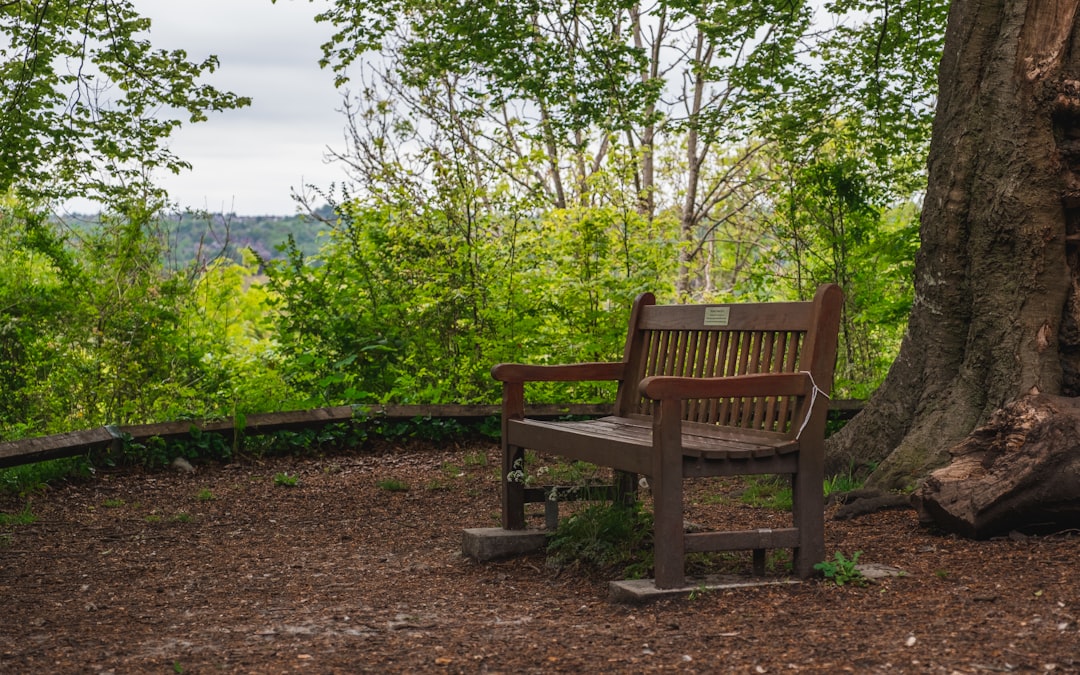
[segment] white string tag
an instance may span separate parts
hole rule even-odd
[[[796,441],[800,438],[801,434],[809,423],[817,398],[819,394],[827,400],[831,400],[828,394],[818,387],[812,375],[809,371],[799,371],[808,375],[811,381],[812,387],[810,402],[804,419],[795,436]]]

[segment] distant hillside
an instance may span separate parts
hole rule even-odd
[[[205,260],[221,256],[230,258],[238,262],[242,259],[241,250],[251,248],[265,260],[284,257],[279,248],[292,236],[298,248],[306,257],[317,253],[322,243],[320,234],[328,230],[327,226],[316,217],[297,214],[286,216],[243,216],[232,214],[206,214],[178,213],[163,217],[158,223],[162,237],[168,240],[168,260],[172,265],[183,266],[199,257]],[[98,217],[91,215],[76,214],[65,221],[68,226],[78,229],[90,229],[98,223]],[[316,213],[326,218],[332,213],[328,205]]]
[[[292,236],[298,247],[307,257],[317,252],[321,244],[319,233],[327,231],[327,226],[322,222],[308,215],[274,216],[205,215],[177,214],[165,219],[162,224],[164,232],[169,236],[171,259],[181,265],[200,255],[204,258],[222,255],[240,261],[242,249],[250,248],[265,259],[280,258],[282,254],[278,249]]]

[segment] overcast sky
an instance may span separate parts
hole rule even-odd
[[[178,176],[161,176],[161,182],[180,206],[242,215],[291,214],[297,210],[289,191],[309,183],[325,187],[343,178],[343,170],[324,161],[327,146],[342,149],[344,120],[331,72],[319,68],[320,47],[332,30],[325,24],[315,24],[313,17],[324,4],[301,0],[209,0],[134,0],[135,7],[152,20],[151,41],[157,48],[184,48],[194,61],[215,53],[220,59],[220,69],[209,79],[214,85],[252,98],[251,107],[211,115],[208,121],[181,128],[170,145],[174,152],[193,165],[193,169]]]

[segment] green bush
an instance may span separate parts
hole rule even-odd
[[[642,508],[640,502],[630,506],[607,503],[589,504],[579,511],[561,520],[549,541],[547,549],[549,563],[555,566],[584,565],[605,573],[614,572],[629,579],[646,577],[653,565],[653,513]]]
[[[814,569],[821,571],[826,579],[830,580],[838,586],[848,585],[865,586],[869,581],[856,566],[862,551],[856,551],[849,560],[842,552],[837,551],[833,559],[820,562],[814,565]]]

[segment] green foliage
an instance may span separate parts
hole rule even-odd
[[[284,472],[274,474],[273,481],[275,485],[285,487],[295,487],[299,485],[299,479],[297,476]]]
[[[488,466],[488,459],[487,454],[482,451],[476,451],[472,452],[466,453],[463,460],[465,466],[468,467],[479,468]]]
[[[155,49],[147,39],[151,21],[138,15],[131,0],[102,3],[89,0],[70,0],[66,2],[7,2],[0,4],[0,42],[5,45],[0,55],[0,103],[5,112],[0,127],[0,195],[13,190],[36,201],[57,201],[74,196],[95,197],[114,204],[162,197],[149,178],[153,171],[178,172],[189,165],[169,151],[168,139],[186,118],[192,122],[204,121],[209,113],[248,105],[249,99],[218,90],[200,81],[218,68],[217,57],[211,56],[200,62],[189,61],[186,51]]]
[[[440,469],[444,476],[448,478],[456,478],[464,475],[461,467],[455,463],[449,462],[445,462],[441,464]]]
[[[13,514],[5,513],[0,513],[0,527],[6,527],[14,525],[25,525],[35,523],[37,518],[32,512],[29,504],[26,504],[22,511]]]
[[[631,507],[606,503],[590,504],[581,510],[561,520],[558,527],[549,540],[547,551],[549,563],[555,566],[581,564],[595,568],[605,573],[613,571],[627,578],[642,578],[648,574],[653,565],[652,536],[652,514],[636,503]]]
[[[846,558],[842,552],[837,551],[833,559],[820,562],[814,565],[814,569],[821,571],[827,579],[832,581],[838,586],[849,585],[864,586],[868,583],[867,579],[857,567],[857,563],[862,551],[856,551],[850,558]]]
[[[0,435],[8,438],[112,424],[233,416],[242,421],[244,413],[274,410],[289,396],[287,386],[265,356],[272,339],[266,330],[265,293],[249,281],[254,268],[214,263],[199,269],[167,269],[162,262],[168,241],[145,213],[101,217],[95,226],[70,230],[11,199],[0,213],[0,250],[11,263],[0,270],[0,375],[11,385],[0,391]],[[176,456],[227,459],[234,450],[217,438],[196,436],[183,449],[161,444],[128,445],[125,456],[146,454],[145,464],[161,466]]]
[[[872,178],[873,167],[856,139],[847,138],[848,129],[840,125],[836,136],[809,157],[777,157],[778,179],[773,189],[776,207],[770,218],[772,233],[762,254],[763,266],[751,273],[765,292],[783,288],[794,297],[808,298],[820,282],[840,283],[845,292],[835,390],[837,397],[866,399],[880,383],[899,346],[913,298],[913,263],[918,240],[918,212],[910,202],[890,208],[882,184]]]
[[[480,435],[488,438],[497,439],[501,436],[501,416],[491,416],[481,420],[477,427],[477,431]]]
[[[213,432],[202,432],[198,427],[191,425],[187,436],[168,441],[159,437],[152,437],[142,442],[135,442],[129,437],[124,439],[119,457],[107,455],[104,461],[111,464],[139,464],[152,469],[160,469],[168,466],[179,457],[188,460],[217,461],[228,461],[233,457],[233,446],[221,434]]]
[[[400,213],[394,221],[353,201],[338,206],[340,217],[317,260],[311,262],[293,245],[287,246],[285,259],[264,262],[277,322],[275,329],[282,372],[292,388],[308,395],[299,404],[316,405],[385,401],[400,403],[489,402],[499,391],[487,373],[494,362],[527,358],[549,361],[568,352],[584,359],[611,360],[621,352],[627,310],[633,298],[657,273],[655,254],[629,255],[623,240],[640,241],[624,228],[646,225],[638,218],[616,218],[608,212],[585,213],[582,236],[575,236],[565,213],[529,226],[493,216],[489,221],[459,222],[457,212]],[[604,390],[591,384],[538,390],[535,397],[550,400],[573,396],[587,400],[601,397]],[[507,227],[514,229],[510,246],[505,246]],[[543,245],[547,252],[542,258],[535,253]]]
[[[352,423],[340,423],[317,428],[309,428],[296,431],[279,431],[268,434],[245,438],[244,452],[256,457],[271,455],[306,455],[361,446],[368,437],[368,431],[362,424]]]
[[[567,461],[561,459],[555,463],[545,467],[541,467],[545,480],[558,484],[575,484],[584,482],[595,477],[599,467],[593,464],[579,460]]]
[[[752,476],[747,478],[745,487],[738,499],[743,503],[751,506],[783,511],[791,511],[793,498],[790,480],[781,476]],[[827,497],[831,494],[847,492],[863,487],[863,479],[851,472],[826,477],[823,486],[823,495]]]
[[[496,361],[602,360],[618,353],[624,308],[638,291],[655,290],[664,298],[720,300],[805,298],[819,282],[836,281],[847,291],[837,395],[865,397],[878,385],[898,345],[912,297],[911,274],[918,219],[912,203],[921,189],[945,3],[841,2],[818,9],[839,20],[811,22],[813,5],[657,3],[646,8],[589,1],[569,7],[547,2],[521,7],[489,2],[378,3],[338,0],[319,17],[338,30],[324,48],[324,62],[344,81],[347,66],[364,61],[365,84],[346,110],[354,146],[339,155],[360,186],[338,206],[338,236],[319,258],[319,273],[298,266],[270,273],[290,318],[285,347],[314,355],[310,373],[293,375],[298,388],[337,400],[478,401],[492,395],[485,368]],[[602,399],[605,390],[592,384],[534,386],[532,400]],[[357,303],[338,309],[333,296],[339,292]],[[343,362],[363,375],[334,372]],[[319,384],[336,385],[337,391],[317,392]],[[804,46],[815,59],[795,58]],[[365,61],[374,52],[395,58]]]
[[[843,474],[839,474],[830,477],[826,477],[824,485],[824,496],[828,496],[835,493],[845,493],[862,488],[864,484],[864,480],[856,475],[853,471]]]
[[[221,434],[210,432],[204,432],[193,426],[190,430],[187,439],[173,446],[182,451],[179,455],[187,459],[199,459],[230,460],[232,452],[232,447]]]
[[[47,485],[63,479],[80,479],[89,477],[91,473],[90,464],[84,456],[39,462],[0,470],[0,492],[13,495],[23,496],[42,491]]]
[[[747,486],[740,496],[740,501],[748,505],[782,511],[790,511],[793,503],[793,497],[790,482],[778,476],[752,476],[747,478]]]
[[[850,138],[857,138],[882,179],[878,183],[889,187],[902,198],[907,198],[925,184],[925,158],[937,91],[937,68],[941,57],[949,3],[944,0],[903,0],[897,2],[878,0],[837,0],[825,7],[837,19],[836,29],[823,36],[814,53],[822,60],[821,76],[814,78],[806,100],[807,107],[820,109],[820,117],[803,109],[799,111],[806,139],[818,146],[823,131],[808,129],[816,118],[843,117],[850,126]]]
[[[390,478],[392,479],[382,479],[377,481],[376,485],[382,490],[390,492],[402,492],[407,491],[410,489],[408,484],[402,480]]]
[[[397,439],[414,438],[418,439],[436,441],[463,436],[467,431],[465,426],[455,419],[425,416],[409,419],[390,419],[375,417],[366,422],[365,426],[369,431],[373,435],[389,439]]]

